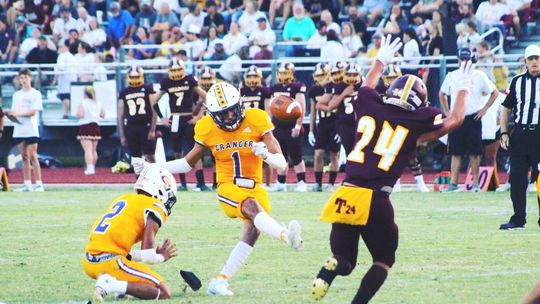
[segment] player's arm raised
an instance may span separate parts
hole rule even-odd
[[[167,260],[178,255],[176,245],[167,238],[160,247],[154,249],[155,243],[155,237],[160,227],[159,219],[157,219],[152,212],[148,213],[146,224],[143,233],[140,250],[134,249],[130,251],[131,260],[142,262],[148,264],[155,264],[167,261]]]
[[[386,37],[382,37],[381,46],[377,54],[376,59],[374,63],[365,78],[363,84],[365,86],[375,89],[384,70],[385,66],[393,61],[396,53],[400,50],[403,44],[399,38],[395,38],[392,42],[391,35],[387,35]]]
[[[456,76],[457,81],[456,85],[458,91],[456,100],[451,112],[450,115],[443,120],[443,126],[439,129],[423,134],[417,139],[417,144],[436,139],[452,131],[458,127],[463,123],[465,115],[465,105],[466,99],[472,87],[472,73],[474,69],[474,65],[469,61],[461,64],[459,72]]]
[[[273,168],[279,171],[282,171],[286,169],[287,163],[283,155],[279,144],[276,138],[274,137],[271,131],[262,136],[262,142],[257,142],[253,144],[252,152],[257,156],[261,158],[269,165]]]

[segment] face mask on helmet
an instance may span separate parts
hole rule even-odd
[[[413,75],[403,75],[392,82],[387,91],[387,97],[385,100],[386,103],[401,107],[407,110],[413,111],[419,108],[428,106],[427,99],[427,88],[421,79]]]
[[[183,79],[185,76],[185,70],[184,63],[180,60],[176,58],[174,58],[171,62],[169,66],[168,73],[168,77],[172,80],[178,81],[179,80]]]
[[[330,78],[332,83],[337,84],[342,83],[343,81],[345,71],[345,67],[344,63],[340,62],[336,62],[336,64],[332,67],[331,72]]]
[[[362,78],[361,69],[357,66],[354,64],[350,64],[346,67],[344,75],[343,82],[348,85],[354,85],[361,84],[362,82]]]
[[[330,80],[330,69],[328,65],[323,63],[320,63],[316,65],[315,70],[312,75],[314,81],[317,85],[323,87],[327,85]]]
[[[144,83],[144,73],[141,67],[131,67],[128,71],[126,77],[127,82],[128,86],[133,87],[138,87],[143,85]]]
[[[277,79],[278,83],[282,84],[286,84],[291,83],[294,81],[294,65],[291,63],[285,63],[280,66],[276,72],[277,76]]]
[[[384,84],[385,87],[388,88],[394,80],[403,75],[399,66],[394,64],[389,64],[384,71],[382,76]]]
[[[244,108],[240,100],[240,92],[232,85],[225,82],[220,82],[213,85],[207,93],[206,104],[206,108],[208,113],[212,118],[218,127],[227,131],[233,131],[237,129],[245,116]]]
[[[215,79],[215,74],[213,70],[207,67],[203,70],[203,71],[200,77],[200,83],[204,90],[208,91],[210,88],[215,82],[216,78]]]
[[[134,186],[134,190],[141,190],[150,196],[160,200],[166,208],[168,216],[170,215],[173,207],[176,202],[176,182],[171,173],[164,169],[156,166],[149,166],[143,170],[139,176]]]
[[[250,66],[246,72],[244,76],[244,81],[246,85],[247,86],[251,88],[260,87],[262,86],[262,72],[258,67],[254,66]]]

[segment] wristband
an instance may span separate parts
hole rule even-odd
[[[509,135],[509,133],[507,132],[502,132],[501,131],[500,136],[506,135]]]

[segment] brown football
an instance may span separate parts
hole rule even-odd
[[[270,100],[269,106],[271,112],[273,116],[281,120],[290,121],[297,120],[302,114],[302,109],[301,104],[290,97],[284,95],[280,95]]]

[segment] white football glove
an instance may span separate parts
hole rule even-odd
[[[455,81],[457,91],[461,91],[461,90],[470,92],[472,88],[473,80],[473,74],[475,67],[475,66],[471,61],[467,61],[465,62],[461,62],[459,69],[456,74]]]
[[[142,158],[136,157],[132,157],[131,160],[131,165],[132,165],[134,169],[134,173],[138,175],[144,170],[144,168],[148,166],[150,164],[147,162]]]
[[[380,61],[384,66],[392,62],[395,56],[395,53],[399,51],[403,44],[400,38],[395,38],[392,42],[390,34],[385,37],[381,37],[381,46],[377,53],[376,60]]]
[[[308,141],[311,146],[314,146],[316,142],[315,136],[313,132],[309,132],[308,137]]]
[[[253,145],[252,152],[257,156],[263,159],[266,159],[268,156],[268,150],[264,142],[255,142]]]

